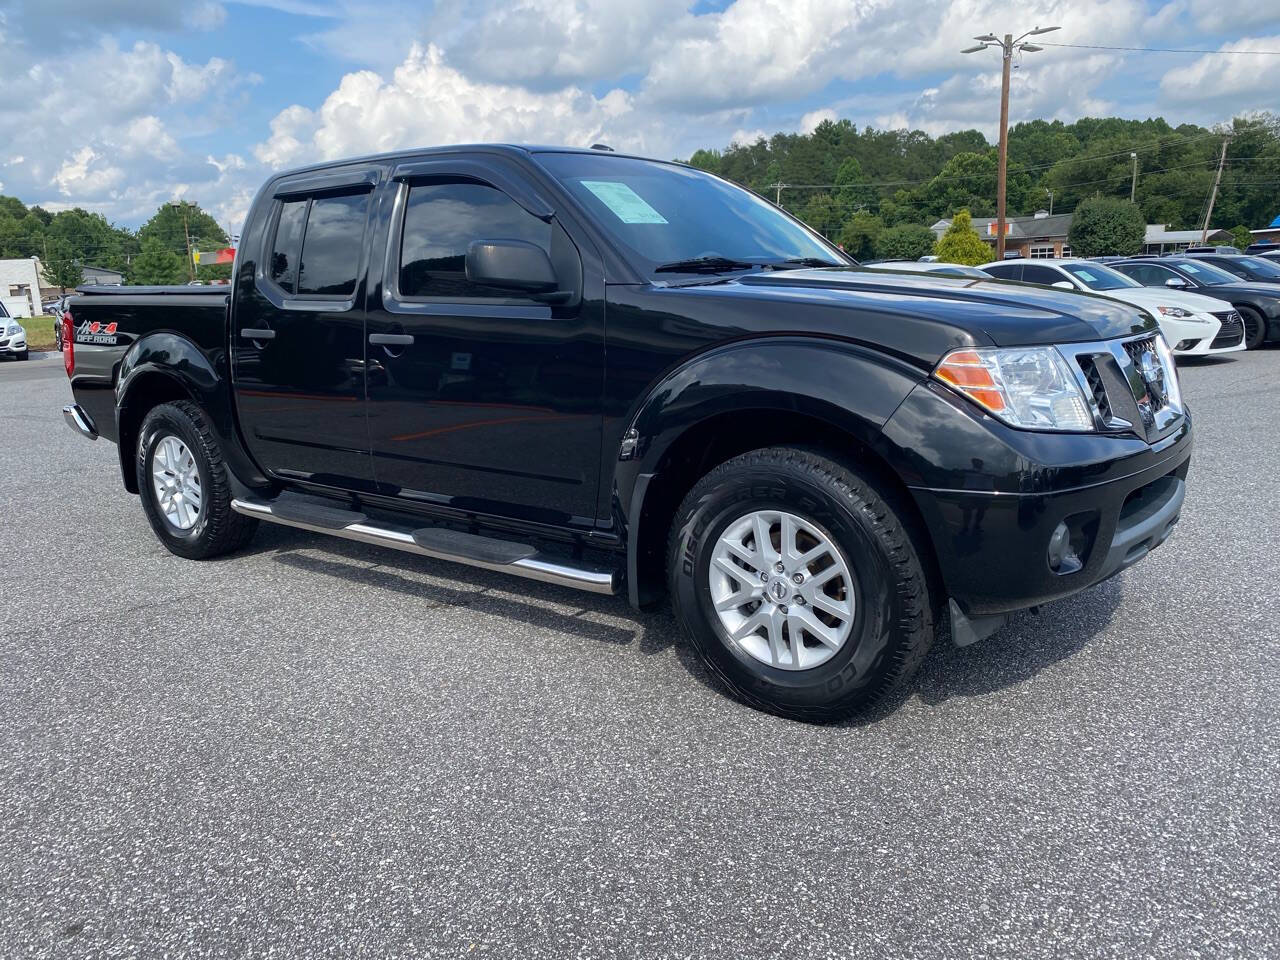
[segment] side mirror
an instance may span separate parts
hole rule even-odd
[[[509,239],[473,240],[468,246],[465,258],[465,273],[469,282],[531,294],[548,294],[556,291],[558,284],[554,269],[546,252],[541,247],[525,241]]]
[[[1072,282],[1065,280],[1061,280],[1053,283],[1051,286],[1056,288],[1075,291],[1076,287]]]
[[[1171,277],[1165,281],[1165,286],[1169,288],[1178,289],[1184,289],[1188,287],[1188,282],[1184,279],[1180,277]]]

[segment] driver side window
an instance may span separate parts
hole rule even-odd
[[[488,184],[469,180],[416,183],[410,188],[405,210],[400,250],[399,291],[402,298],[425,299],[462,299],[507,300],[513,292],[473,282],[466,277],[465,262],[468,245],[475,240],[502,239],[521,240],[538,246],[551,255],[552,225],[527,212],[503,192]]]

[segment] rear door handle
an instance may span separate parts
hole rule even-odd
[[[242,338],[258,341],[272,340],[275,336],[274,330],[263,328],[244,328],[239,332]]]
[[[406,334],[369,334],[369,342],[374,345],[391,346],[411,346],[414,342],[414,336]]]

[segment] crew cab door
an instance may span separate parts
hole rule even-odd
[[[246,233],[249,248],[239,266],[230,332],[237,410],[245,442],[260,466],[279,477],[356,490],[373,488],[365,409],[367,229],[380,169],[366,165],[277,181],[272,198]]]
[[[387,222],[381,288],[369,311],[368,414],[375,478],[382,494],[470,513],[549,524],[588,527],[594,523],[601,450],[603,367],[603,278],[588,276],[586,293],[580,245],[517,164],[493,158],[427,160],[397,166],[382,203]],[[550,261],[557,290],[540,294],[469,280],[466,255],[473,241],[518,241],[542,251]]]

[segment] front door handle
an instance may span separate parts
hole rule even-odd
[[[244,328],[239,332],[242,338],[258,341],[272,340],[275,336],[274,330],[263,328]]]
[[[369,341],[371,344],[384,346],[411,346],[414,342],[414,336],[406,334],[369,334]]]

